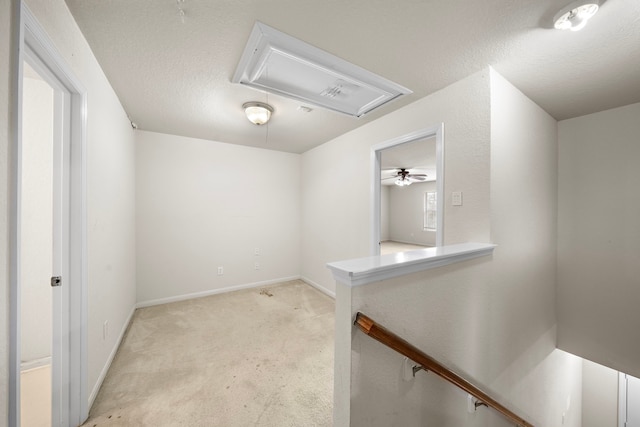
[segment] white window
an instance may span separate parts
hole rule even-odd
[[[426,230],[432,231],[436,230],[437,218],[437,192],[426,192],[424,196],[424,216],[423,229]]]

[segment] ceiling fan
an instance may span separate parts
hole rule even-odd
[[[427,180],[427,174],[414,174],[410,173],[409,169],[401,168],[389,169],[396,172],[393,175],[383,179],[383,180],[392,179],[396,179],[395,184],[399,186],[407,186],[414,182],[423,182]]]

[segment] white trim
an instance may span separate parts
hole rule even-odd
[[[410,245],[426,247],[434,247],[434,246],[423,244],[425,243],[419,243],[407,241],[399,239],[389,238],[389,239],[381,241],[381,243],[389,242],[393,242],[406,244]],[[425,230],[423,231],[427,232],[430,230]]]
[[[20,230],[19,225],[20,209],[19,196],[21,192],[21,183],[19,178],[21,174],[21,136],[22,104],[21,100],[22,88],[23,62],[21,56],[22,45],[25,31],[21,9],[12,2],[13,7],[11,20],[17,25],[12,25],[14,41],[11,47],[16,62],[11,87],[11,91],[13,96],[11,109],[13,112],[9,126],[13,128],[9,150],[8,166],[10,170],[9,207],[9,296],[10,300],[9,315],[9,369],[8,426],[20,426],[20,397],[21,393],[20,380],[21,363],[20,344],[20,308],[21,302],[19,289],[20,277]]]
[[[618,382],[618,427],[625,427],[627,419],[627,375],[619,371]]]
[[[409,143],[422,139],[432,137],[436,137],[436,180],[437,214],[436,247],[444,245],[444,129],[444,122],[432,127],[418,130],[375,145],[371,147],[371,174],[372,178],[371,189],[372,226],[371,239],[371,255],[376,256],[380,254],[381,204],[381,155],[382,151],[402,144]]]
[[[104,380],[108,372],[120,346],[123,340],[127,330],[133,318],[136,309],[135,305],[131,310],[126,321],[123,326],[112,350],[99,376],[89,397],[88,401],[88,405],[90,408],[93,404],[98,394]]]
[[[258,90],[274,93],[351,116],[361,117],[378,108],[405,95],[412,94],[411,90],[374,73],[353,64],[258,21],[254,25],[231,82],[243,84]],[[339,81],[355,87],[351,90],[365,91],[372,99],[363,105],[359,102],[355,102],[348,96],[334,98],[330,96],[323,96],[317,87],[306,87],[305,82],[292,82],[290,76],[277,71],[288,68],[294,63],[298,79],[306,80],[311,79],[318,80],[318,84],[333,86]],[[273,61],[279,62],[280,66],[272,67]]]
[[[44,366],[51,365],[52,361],[52,356],[41,358],[28,361],[21,362],[20,372],[24,372],[30,370],[39,368]]]
[[[335,291],[332,291],[317,283],[303,276],[300,279],[309,285],[328,296],[335,300],[336,296],[336,295]]]
[[[141,308],[164,304],[181,301],[198,298],[240,290],[275,284],[288,281],[301,279],[300,275],[268,280],[264,281],[226,287],[188,294],[186,294],[169,297],[139,302],[136,304],[136,308]]]
[[[65,121],[70,124],[65,135],[64,181],[66,190],[64,219],[67,232],[63,243],[66,259],[63,276],[64,290],[62,297],[67,305],[60,319],[64,335],[69,341],[63,345],[68,349],[67,360],[59,361],[53,358],[52,364],[61,364],[59,370],[67,380],[63,380],[63,400],[61,420],[63,424],[80,425],[88,417],[87,394],[87,365],[88,361],[87,324],[87,266],[86,153],[86,117],[87,93],[47,34],[24,2],[20,2],[14,17],[19,33],[18,42],[17,74],[13,89],[17,91],[13,108],[16,113],[16,118],[13,124],[16,128],[10,161],[12,185],[10,198],[10,263],[11,315],[10,348],[9,425],[20,425],[20,271],[20,187],[21,165],[22,62],[28,59],[43,64],[47,75],[55,80],[56,89],[61,90],[65,101]]]
[[[484,243],[465,243],[455,245],[443,246],[362,258],[331,263],[327,264],[334,276],[335,280],[348,286],[358,286],[389,279],[413,273],[464,261],[479,257],[491,255],[496,245]]]

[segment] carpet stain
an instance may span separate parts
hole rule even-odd
[[[265,295],[269,297],[271,297],[274,295],[268,289],[264,288],[260,290],[260,295]]]
[[[332,426],[334,301],[300,280],[278,284],[141,309],[137,311],[92,407],[84,427],[246,427],[250,426],[269,427],[328,427]]]

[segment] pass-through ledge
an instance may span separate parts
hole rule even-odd
[[[491,255],[496,245],[487,243],[463,243],[438,247],[434,247],[402,252],[328,263],[328,267],[332,272],[335,280],[349,286],[358,286],[367,284],[459,262],[483,256]]]

